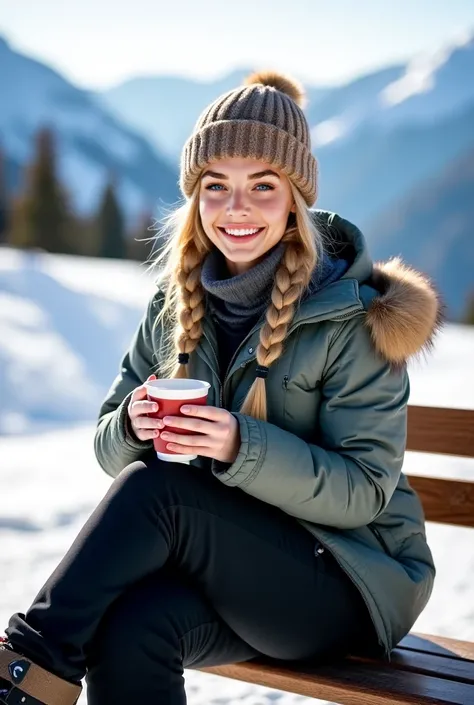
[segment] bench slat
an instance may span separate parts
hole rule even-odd
[[[408,479],[411,486],[418,494],[422,502],[426,520],[446,524],[474,527],[474,482],[463,480],[454,480],[413,475],[409,475]]]
[[[421,651],[425,653],[430,653],[435,655],[468,660],[474,662],[474,643],[463,641],[441,636],[410,632],[406,637],[402,639],[398,646],[400,648],[416,651]]]
[[[457,658],[451,658],[413,650],[401,648],[395,648],[391,653],[391,660],[388,665],[392,668],[404,671],[408,671],[437,677],[470,684],[473,688],[473,701],[474,699],[474,662]],[[354,659],[359,661],[370,663],[370,659]],[[378,661],[372,661],[373,664],[378,664]]]
[[[314,698],[324,699],[344,705],[466,705],[473,702],[473,687],[468,684],[392,668],[387,665],[364,664],[348,660],[343,662],[314,668],[299,664],[292,669],[286,664],[262,659],[238,664],[202,668],[206,672]]]
[[[413,451],[445,454],[469,457],[474,457],[474,410],[414,406],[408,405],[408,430],[407,449]]]

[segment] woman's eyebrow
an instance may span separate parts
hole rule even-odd
[[[274,176],[279,179],[280,179],[280,177],[278,173],[272,170],[267,170],[261,171],[254,174],[248,176],[248,179],[258,179],[267,176]]]
[[[258,179],[267,176],[273,176],[280,179],[279,174],[272,170],[265,170],[249,175],[248,180]],[[208,170],[203,174],[201,178],[209,177],[218,179],[227,180],[229,177],[221,173]]]
[[[227,180],[229,178],[224,174],[208,170],[203,174],[201,178],[210,177],[214,178]]]

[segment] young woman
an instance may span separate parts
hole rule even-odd
[[[295,81],[269,71],[251,76],[244,85],[221,96],[203,112],[183,150],[180,182],[187,201],[168,221],[169,239],[159,258],[164,273],[101,409],[95,440],[98,461],[114,482],[28,610],[11,617],[0,656],[3,702],[73,704],[86,676],[89,704],[98,705],[155,702],[181,705],[186,702],[182,668],[249,660],[261,654],[279,659],[324,659],[347,653],[387,654],[412,626],[430,597],[435,571],[426,539],[421,505],[401,471],[406,438],[407,359],[430,345],[439,323],[439,300],[426,278],[396,260],[373,266],[360,230],[336,214],[310,209],[317,196],[317,166],[310,149],[309,129],[302,110],[303,92]],[[184,416],[153,420],[143,383],[154,375],[204,379],[211,384],[207,407],[182,406]],[[199,454],[190,465],[158,460],[151,443],[159,433],[171,451]],[[170,425],[199,434],[178,435],[166,430]]]

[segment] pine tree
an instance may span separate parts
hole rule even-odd
[[[114,180],[110,179],[105,188],[98,212],[97,219],[98,256],[112,258],[126,258],[127,254],[127,245],[125,231],[124,219],[115,194]]]
[[[88,257],[94,257],[98,256],[98,248],[97,225],[95,217],[83,216],[85,217],[77,217],[75,220],[76,235],[78,244],[78,254]]]
[[[25,186],[23,192],[14,204],[10,242],[14,246],[29,248],[41,248],[49,252],[73,254],[77,251],[74,239],[74,230],[72,226],[72,219],[66,195],[56,175],[56,163],[53,133],[48,129],[43,127],[37,134],[35,142],[35,153],[33,161],[26,171]]]
[[[0,243],[4,242],[7,238],[7,232],[9,224],[9,213],[8,198],[6,186],[5,164],[3,151],[0,146]]]

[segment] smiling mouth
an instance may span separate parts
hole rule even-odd
[[[259,234],[265,230],[265,227],[255,228],[226,228],[218,226],[218,230],[225,235],[229,237],[236,238],[250,238],[255,236]]]

